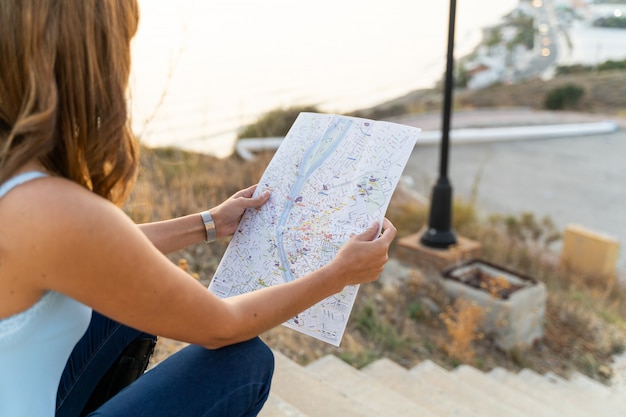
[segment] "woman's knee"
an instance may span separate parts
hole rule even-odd
[[[273,375],[275,363],[273,352],[260,338],[256,338],[243,342],[223,348],[233,354],[228,353],[224,356],[230,357],[226,361],[230,363],[231,370],[250,375],[250,377],[263,381],[269,384]]]
[[[273,374],[275,363],[275,359],[272,350],[258,337],[243,343],[250,343],[252,352],[250,354],[250,358],[255,358],[254,363],[259,365],[263,365],[267,371],[271,374]]]
[[[172,410],[177,410],[185,415],[242,415],[255,415],[261,408],[269,395],[274,368],[274,354],[260,339],[256,338],[248,341],[214,350],[209,350],[195,345],[191,345],[171,356],[141,377],[98,410],[94,415],[102,416],[133,415],[165,415]],[[144,414],[132,414],[140,410]],[[172,381],[178,381],[173,387]],[[147,404],[145,398],[150,398]]]
[[[212,379],[222,379],[252,381],[269,383],[273,375],[274,367],[274,355],[270,348],[257,337],[253,339],[214,350],[210,350],[196,345],[190,345],[172,356],[147,373],[179,373],[184,374],[187,380],[197,378],[201,380],[206,380],[206,375],[212,375]]]

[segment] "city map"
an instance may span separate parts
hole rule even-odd
[[[253,291],[269,286],[292,281],[329,263],[343,244],[353,235],[363,232],[375,221],[382,222],[390,200],[419,134],[421,129],[398,124],[330,114],[301,113],[282,142],[258,183],[256,194],[269,190],[271,194],[269,201],[259,209],[246,211],[213,277],[209,290],[223,298]],[[340,293],[326,299],[284,323],[288,327],[336,346],[340,345],[359,286],[349,286]]]

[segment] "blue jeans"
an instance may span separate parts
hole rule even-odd
[[[269,394],[275,359],[270,349],[258,337],[248,341],[214,350],[191,345],[174,354],[143,375],[88,416],[142,417],[177,416],[207,417],[212,416],[256,416],[263,406]],[[134,340],[146,334],[115,322],[94,312],[89,329],[73,351],[61,379],[58,392],[56,417],[78,417],[96,385],[124,349]]]

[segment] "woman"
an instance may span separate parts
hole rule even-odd
[[[344,287],[375,280],[381,272],[396,229],[385,219],[382,234],[376,241],[377,225],[348,241],[329,265],[289,283],[222,301],[168,260],[163,254],[216,237],[232,235],[245,209],[262,206],[270,197],[267,193],[253,199],[254,186],[239,192],[221,204],[205,212],[166,221],[137,226],[118,208],[133,185],[137,163],[137,145],[129,127],[126,92],[130,68],[130,42],[139,24],[137,0],[4,0],[0,5],[0,416],[54,416],[56,391],[83,384],[71,380],[83,371],[65,362],[92,320],[92,310],[133,329],[188,342],[192,345],[160,364],[93,412],[93,416],[256,415],[267,397],[273,366],[271,352],[256,337]],[[64,367],[70,378],[58,386]],[[97,349],[84,363],[99,358]]]

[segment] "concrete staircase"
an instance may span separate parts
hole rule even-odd
[[[265,417],[348,417],[352,416],[401,417],[415,416],[424,417],[562,417],[626,417],[626,391],[613,389],[577,373],[567,380],[550,373],[542,375],[530,370],[524,370],[516,374],[500,368],[484,373],[472,367],[463,365],[452,371],[448,371],[434,363],[427,360],[408,370],[387,359],[381,359],[358,371],[333,355],[325,356],[306,366],[300,366],[275,350],[276,367],[271,394],[260,416]]]

